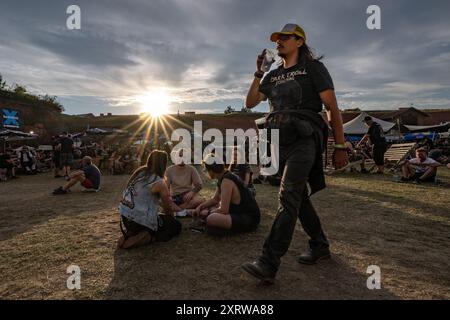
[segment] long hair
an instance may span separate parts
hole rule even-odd
[[[298,48],[298,58],[297,62],[298,64],[303,66],[309,62],[316,61],[320,61],[324,57],[323,55],[319,56],[316,56],[313,49],[310,47],[304,42],[302,46]],[[283,65],[283,60],[282,60],[278,63],[279,67]],[[297,40],[301,38],[296,37]]]
[[[316,56],[313,49],[309,47],[306,43],[302,43],[304,44],[302,46],[298,48],[298,62],[301,66],[309,62],[314,61],[318,61],[322,59],[324,55],[320,56]]]
[[[167,166],[168,160],[168,154],[164,151],[159,150],[155,150],[150,153],[145,166],[141,166],[140,168],[136,169],[127,182],[127,186],[131,184],[143,171],[145,174],[147,176],[154,174],[162,178],[164,175]]]

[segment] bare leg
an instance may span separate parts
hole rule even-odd
[[[408,179],[415,175],[415,169],[408,163],[407,163],[402,166],[402,174],[404,178]]]
[[[437,171],[437,168],[435,167],[432,167],[428,168],[425,172],[419,179],[420,180],[427,180],[425,179],[430,178],[436,175]]]
[[[213,213],[207,217],[207,226],[208,226],[225,229],[229,230],[232,226],[232,221],[231,216],[227,214]]]
[[[182,209],[193,209],[197,208],[197,206],[206,201],[205,200],[205,199],[197,195],[195,195],[189,202],[181,204],[179,207]]]
[[[121,247],[121,248],[126,249],[132,248],[133,247],[137,247],[151,243],[152,239],[152,235],[147,231],[141,231],[141,232],[134,236],[132,236],[125,240]]]
[[[208,217],[210,215],[212,211],[218,208],[218,206],[211,206],[213,207],[205,208],[200,212],[199,217],[204,219]]]
[[[77,183],[79,182],[82,183],[85,179],[85,178],[84,174],[80,173],[82,174],[75,175],[69,180],[63,188],[63,190],[67,191],[68,190]]]

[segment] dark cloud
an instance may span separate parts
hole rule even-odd
[[[82,31],[70,31],[65,28],[67,6],[73,1],[19,1],[3,0],[0,5],[0,56],[0,71],[6,78],[61,96],[78,96],[77,100],[65,99],[70,105],[70,112],[77,112],[77,103],[84,94],[88,105],[97,102],[101,111],[108,107],[107,101],[162,86],[172,88],[175,93],[189,101],[189,108],[213,110],[213,104],[242,103],[255,66],[255,57],[262,48],[274,46],[268,39],[270,33],[281,28],[286,22],[298,22],[306,29],[309,44],[326,57],[324,61],[334,78],[340,104],[344,107],[387,108],[412,102],[422,106],[450,107],[450,78],[448,72],[450,64],[450,24],[448,17],[450,2],[445,0],[421,1],[377,1],[382,13],[382,30],[371,31],[366,28],[366,9],[373,1],[366,0],[312,1],[283,0],[279,1],[191,0],[76,1],[82,11]]]

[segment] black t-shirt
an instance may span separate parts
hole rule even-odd
[[[71,138],[67,137],[62,137],[59,142],[60,142],[61,146],[61,153],[71,153],[73,152],[73,148],[74,142]]]
[[[81,169],[84,173],[86,178],[90,180],[92,183],[94,187],[94,189],[98,189],[100,185],[101,174],[99,169],[94,165],[91,164],[86,166]]]
[[[259,90],[262,93],[269,99],[270,111],[276,111],[286,109],[307,109],[318,113],[322,111],[322,102],[319,93],[329,89],[334,89],[333,81],[326,67],[319,61],[315,60],[302,65],[298,64],[289,68],[285,69],[282,65],[278,68],[270,72],[265,76],[260,85]]]
[[[386,140],[384,134],[384,132],[382,128],[378,123],[374,122],[373,122],[371,126],[369,128],[368,132],[370,140],[374,145],[382,145],[386,144]]]

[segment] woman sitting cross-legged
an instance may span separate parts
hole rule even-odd
[[[208,155],[205,159],[205,167],[210,178],[218,181],[215,196],[201,204],[195,209],[193,215],[199,219],[195,221],[191,228],[194,230],[202,230],[202,225],[210,230],[215,230],[219,229],[237,232],[250,232],[257,228],[260,222],[260,211],[257,203],[255,199],[248,188],[244,186],[243,181],[236,175],[227,170],[224,164],[213,163],[208,165],[213,155]]]
[[[118,242],[118,248],[124,249],[141,246],[156,241],[167,241],[177,235],[181,232],[181,223],[174,218],[171,206],[169,191],[166,184],[163,179],[164,173],[166,169],[168,158],[167,152],[156,150],[149,155],[146,166],[138,168],[131,176],[128,182],[119,207],[119,211],[121,216],[121,230],[123,235]],[[159,214],[160,208],[160,202],[166,214]]]

